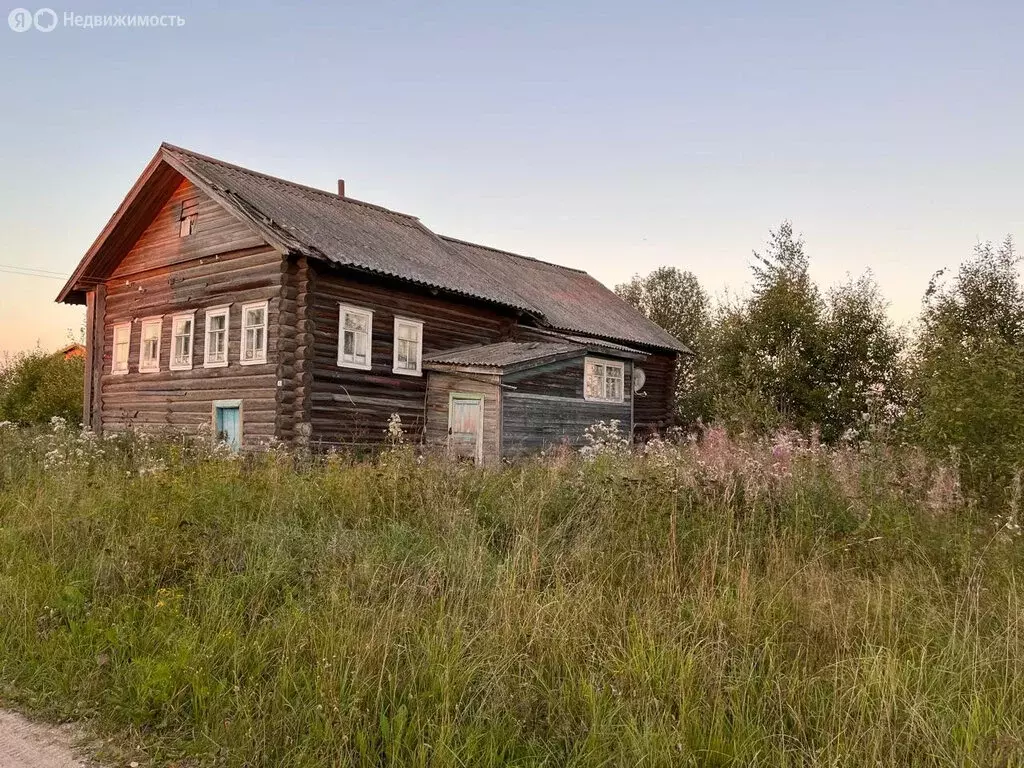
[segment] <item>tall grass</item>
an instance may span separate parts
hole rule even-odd
[[[89,718],[152,762],[236,766],[571,766],[1020,765],[1024,759],[1024,638],[1018,582],[1024,563],[1012,508],[1000,521],[979,519],[945,470],[906,452],[883,448],[834,452],[811,446],[733,442],[714,432],[700,446],[655,446],[644,456],[597,450],[588,460],[561,454],[496,470],[476,470],[394,451],[368,463],[269,454],[234,461],[175,441],[155,444],[129,436],[99,443],[61,431],[38,435],[0,428],[0,692],[26,707],[61,717]]]

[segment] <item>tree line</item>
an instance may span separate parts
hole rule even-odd
[[[981,243],[955,272],[940,271],[931,277],[923,296],[920,316],[913,328],[898,327],[887,314],[887,304],[870,272],[824,290],[811,279],[805,243],[787,220],[771,233],[763,250],[754,253],[750,295],[714,301],[692,272],[666,266],[615,287],[618,294],[693,349],[696,354],[682,358],[677,377],[676,414],[680,423],[694,429],[714,423],[751,434],[765,434],[791,428],[831,444],[875,442],[914,444],[931,456],[954,462],[964,483],[984,497],[1001,498],[1019,486],[1019,468],[1024,465],[1024,288],[1019,269],[1020,259],[1009,236],[1001,244]]]

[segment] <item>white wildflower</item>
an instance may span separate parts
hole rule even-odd
[[[404,431],[400,414],[396,412],[390,415],[385,433],[389,442],[393,445],[398,445],[404,442]]]
[[[630,440],[621,432],[621,422],[617,419],[606,422],[602,420],[586,428],[583,438],[584,445],[580,449],[581,456],[586,460],[590,461],[601,455],[621,455],[627,453],[630,448]]]

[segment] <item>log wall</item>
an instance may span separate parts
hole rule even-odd
[[[421,440],[425,424],[426,376],[412,376],[393,373],[394,317],[398,316],[423,321],[423,356],[438,351],[508,339],[516,319],[513,315],[471,300],[437,294],[397,282],[377,279],[311,262],[311,277],[316,287],[311,293],[309,316],[312,340],[312,381],[309,408],[312,428],[311,441],[315,447],[366,448],[382,444],[390,415],[398,412],[409,439]],[[339,303],[373,310],[371,371],[338,366]]]
[[[277,253],[253,231],[188,182],[183,180],[109,278],[89,290],[90,348],[85,397],[86,417],[96,429],[122,429],[129,425],[180,428],[209,428],[215,399],[243,399],[243,444],[249,447],[274,436],[293,445],[317,447],[370,447],[382,443],[390,414],[398,413],[411,440],[435,440],[427,410],[427,377],[393,373],[393,324],[395,315],[423,321],[423,353],[531,336],[516,312],[392,280]],[[495,436],[506,419],[500,450],[514,455],[565,439],[576,442],[588,424],[614,417],[648,431],[670,425],[676,355],[654,352],[643,364],[648,381],[634,408],[587,402],[582,398],[582,360],[555,364],[515,376],[504,407],[495,411]],[[339,303],[373,310],[372,368],[368,371],[337,366]],[[264,365],[240,366],[241,304],[268,299],[268,360]],[[206,308],[231,304],[228,367],[203,368]],[[170,371],[171,314],[195,310],[192,371]],[[140,318],[163,315],[159,373],[139,373]],[[111,375],[113,325],[132,321],[129,374]],[[179,237],[183,205],[198,216],[191,236]],[[443,430],[447,430],[447,399],[444,404]]]
[[[281,255],[185,181],[103,286],[105,297],[96,303],[96,325],[93,330],[102,350],[92,387],[101,429],[116,431],[128,427],[200,430],[211,428],[214,400],[242,399],[244,447],[253,447],[278,433],[278,375],[282,286],[286,272]],[[268,300],[267,363],[241,366],[241,308],[244,303]],[[206,309],[230,304],[227,367],[203,368]],[[195,310],[192,370],[172,372],[169,368],[172,345],[172,314]],[[140,373],[141,318],[163,315],[158,373]],[[114,325],[130,321],[132,326],[128,374],[111,374]],[[198,218],[192,235],[178,237],[181,201],[195,201]]]

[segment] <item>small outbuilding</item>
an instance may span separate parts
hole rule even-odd
[[[452,454],[489,465],[502,458],[512,458],[556,444],[579,445],[588,426],[603,421],[618,421],[625,437],[633,433],[634,364],[645,359],[644,353],[623,346],[555,340],[524,342],[499,342],[436,353],[423,359],[427,377],[426,412],[426,437],[428,444],[445,447]]]

